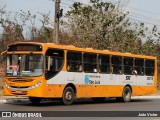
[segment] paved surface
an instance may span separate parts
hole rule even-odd
[[[29,97],[24,97],[10,96],[0,96],[0,103],[7,103],[20,102],[29,101],[28,98]],[[149,96],[135,96],[131,98],[133,99],[160,99],[160,95],[153,95]]]
[[[144,96],[132,97],[132,99],[130,103],[117,103],[115,99],[106,99],[105,102],[101,103],[95,103],[90,99],[77,100],[73,105],[69,106],[65,106],[60,103],[61,102],[49,100],[48,101],[44,101],[37,105],[34,105],[29,102],[28,98],[18,97],[6,97],[2,96],[4,97],[0,97],[1,104],[0,105],[0,111],[53,111],[54,114],[54,111],[113,111],[113,113],[111,114],[115,115],[114,112],[115,111],[160,111],[160,96]],[[137,117],[130,118],[124,117],[125,118],[117,117],[112,117],[108,118],[102,117],[97,118],[91,117],[84,118],[83,116],[82,118],[80,117],[76,118],[72,117],[61,117],[56,118],[23,118],[25,120],[31,119],[32,120],[73,120],[86,120],[84,119],[91,120],[105,120],[109,119],[114,120],[160,120],[160,118],[154,117],[150,118],[142,117],[141,118]],[[11,120],[21,120],[22,118],[11,118]],[[7,118],[0,118],[0,120],[10,120]]]
[[[25,97],[21,97],[11,96],[0,96],[0,103],[6,103],[15,102],[19,100],[23,101],[29,98]]]

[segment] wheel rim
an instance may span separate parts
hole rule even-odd
[[[65,95],[65,99],[68,101],[71,101],[72,99],[72,93],[69,91],[67,91]]]
[[[126,101],[129,101],[131,96],[130,91],[128,89],[125,93],[125,97]]]

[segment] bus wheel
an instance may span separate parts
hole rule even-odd
[[[122,96],[121,98],[115,98],[119,101],[126,102],[130,102],[131,98],[132,92],[130,88],[131,87],[126,86],[123,91]]]
[[[92,98],[94,102],[104,102],[105,98],[106,97],[99,97],[95,98]]]
[[[29,97],[30,102],[34,103],[35,104],[36,104],[41,103],[39,102],[43,99],[42,98],[34,97]]]
[[[65,89],[63,93],[62,100],[62,101],[64,105],[71,105],[73,103],[75,96],[75,95],[74,91],[72,87],[69,87],[65,88]]]
[[[126,86],[123,91],[122,96],[123,97],[116,97],[116,100],[119,102],[130,102],[131,98],[132,92],[130,88],[131,87]]]

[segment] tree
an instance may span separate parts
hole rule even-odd
[[[4,7],[0,9],[0,16],[1,16],[0,20],[0,24],[3,29],[3,33],[2,34],[0,43],[1,45],[2,46],[0,51],[1,51],[5,50],[8,44],[18,41],[23,41],[24,39],[23,32],[22,34],[23,30],[23,25],[22,25],[20,20],[19,22],[19,13],[17,12],[7,12],[5,9],[5,5]]]
[[[129,52],[139,54],[154,55],[156,55],[152,53],[157,53],[157,47],[152,47],[154,46],[158,46],[154,39],[159,39],[160,35],[157,31],[156,26],[153,27],[153,31],[151,33],[148,28],[143,24],[145,23],[136,23],[130,20],[127,16],[130,13],[124,13],[122,8],[121,3],[114,4],[109,2],[104,2],[100,0],[90,0],[90,4],[88,5],[83,4],[79,2],[75,2],[65,16],[66,17],[68,21],[62,21],[62,24],[63,28],[61,31],[66,34],[65,35],[61,34],[61,44],[71,44],[80,47],[91,47],[97,49],[106,49],[114,51]],[[151,47],[147,47],[148,44],[152,44]],[[67,36],[67,39],[63,38]],[[75,38],[74,40],[72,39]]]
[[[126,14],[125,14],[120,11],[119,10],[119,6],[108,2],[104,2],[97,0],[91,0],[89,5],[85,5],[81,3],[77,2],[74,3],[71,9],[66,15],[66,18],[67,16],[69,22],[64,23],[66,24],[68,28],[72,36],[76,36],[78,38],[76,44],[76,46],[85,47],[92,47],[98,49],[105,49],[116,50],[114,49],[119,50],[121,44],[122,35],[120,37],[119,32],[124,35],[125,34],[124,27],[126,28],[126,24],[127,25],[129,21],[126,18]]]

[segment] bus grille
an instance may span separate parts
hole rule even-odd
[[[10,86],[13,88],[28,88],[30,86],[17,86],[19,87],[15,86]]]
[[[9,78],[7,79],[11,82],[16,82],[20,83],[25,82],[32,82],[34,80],[32,79],[26,79],[14,78]]]

